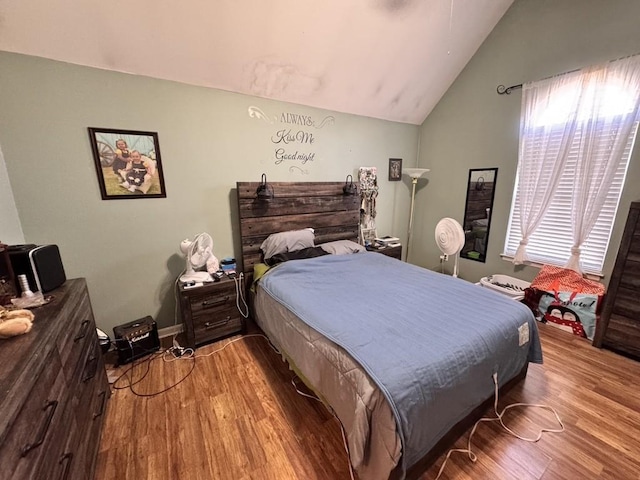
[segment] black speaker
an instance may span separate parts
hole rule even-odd
[[[149,316],[145,317],[113,328],[116,347],[118,354],[118,362],[120,365],[125,364],[151,353],[159,350],[160,346],[156,322]]]
[[[40,291],[44,293],[51,291],[61,285],[66,281],[66,277],[59,251],[58,245],[51,245],[37,246],[33,244],[26,244],[22,245],[13,245],[8,247],[8,251],[16,281],[16,287],[21,294],[19,282],[17,282],[17,277],[22,274],[26,275],[31,292]]]

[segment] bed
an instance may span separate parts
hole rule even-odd
[[[347,255],[329,255],[285,262],[267,272],[256,285],[252,303],[253,318],[303,380],[340,419],[347,436],[351,464],[361,480],[416,477],[460,435],[490,403],[494,389],[492,375],[496,372],[502,389],[523,380],[529,362],[542,362],[535,321],[529,310],[517,302],[461,280],[431,272],[377,253],[366,252]],[[359,214],[358,197],[343,195],[342,182],[312,182],[272,183],[274,197],[268,201],[256,199],[257,182],[238,182],[237,188],[243,258],[242,269],[250,279],[255,265],[261,263],[260,244],[273,233],[312,227],[315,231],[315,243],[357,239]]]

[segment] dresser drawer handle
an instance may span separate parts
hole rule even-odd
[[[79,334],[73,339],[74,343],[78,342],[80,340],[86,336],[87,332],[87,325],[88,325],[90,321],[89,320],[85,320],[83,321],[82,321]]]
[[[99,417],[103,415],[106,402],[107,399],[105,390],[104,390],[100,392],[98,396],[103,398],[102,399],[102,400],[99,412],[94,414],[93,417],[94,420]]]
[[[201,303],[202,306],[206,308],[214,306],[225,303],[230,299],[230,295],[226,295],[226,296],[212,300],[206,300]]]
[[[64,454],[63,454],[59,462],[60,466],[61,465],[65,462],[65,467],[60,478],[60,480],[67,480],[69,476],[70,469],[73,457],[73,453],[69,452]]]
[[[96,375],[98,363],[98,356],[92,355],[88,360],[85,366],[85,373],[88,369],[88,373],[82,378],[82,382],[85,383],[92,379]]]
[[[37,439],[34,443],[28,444],[23,447],[21,452],[21,456],[24,457],[32,450],[40,446],[43,442],[48,431],[51,422],[55,413],[59,401],[48,401],[42,410],[45,411],[49,410],[48,416],[40,429]]]
[[[224,320],[216,322],[208,322],[204,323],[205,329],[212,329],[220,327],[225,325],[230,321],[231,317],[227,316]]]

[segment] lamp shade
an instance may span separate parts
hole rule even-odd
[[[430,171],[430,169],[418,168],[404,168],[402,172],[404,174],[405,174],[409,175],[412,179],[416,179],[419,178],[425,174]]]

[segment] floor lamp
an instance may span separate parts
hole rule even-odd
[[[419,178],[423,175],[430,171],[430,169],[418,168],[403,168],[403,174],[406,174],[411,177],[412,181],[412,187],[411,202],[409,223],[405,261],[408,261],[409,257],[409,251],[411,243],[412,226],[413,222],[414,206],[416,185]]]

